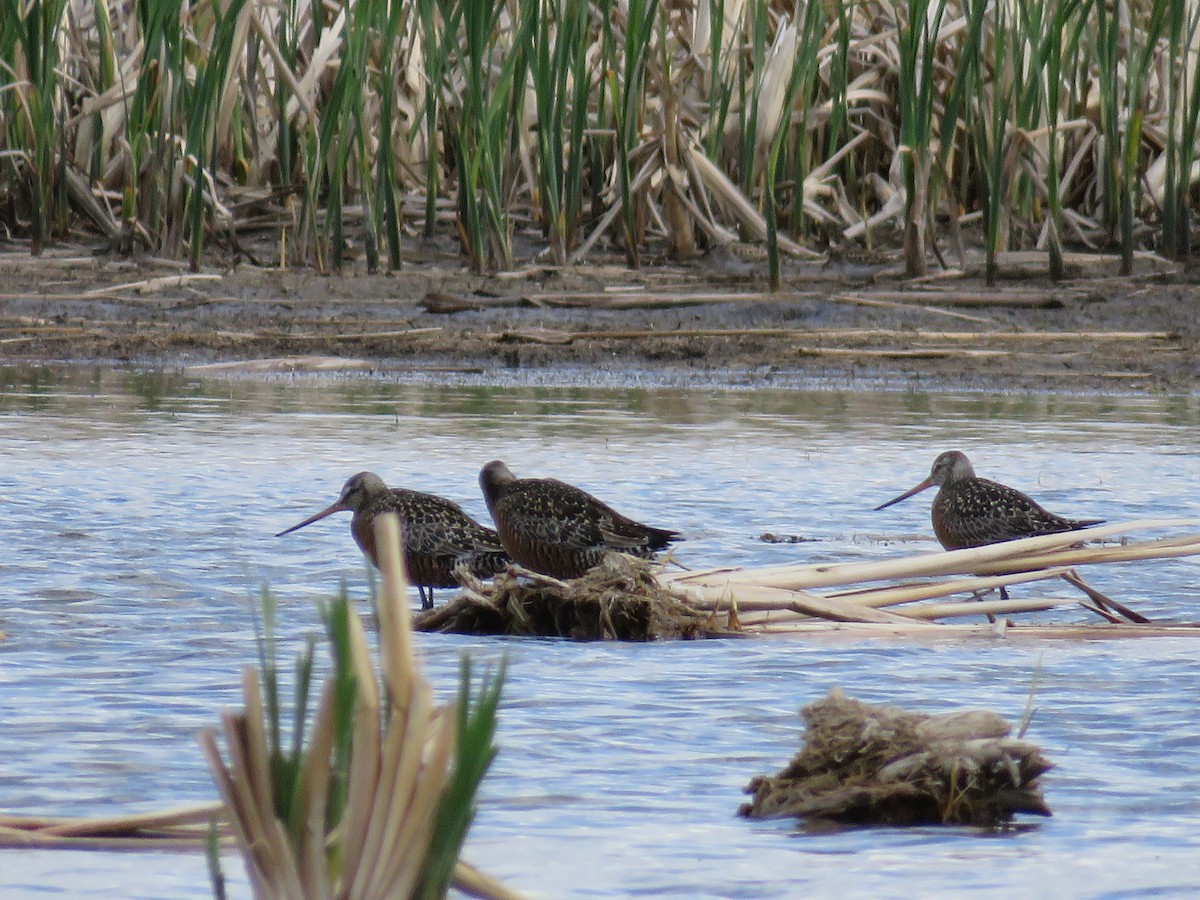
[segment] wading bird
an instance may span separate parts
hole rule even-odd
[[[374,524],[376,516],[389,512],[397,514],[401,530],[405,563],[409,580],[417,586],[424,610],[432,607],[433,588],[458,586],[464,571],[482,580],[494,576],[511,562],[495,531],[475,521],[456,503],[435,495],[399,488],[389,488],[380,477],[370,472],[359,472],[346,482],[337,500],[327,508],[276,535],[283,536],[338,512],[352,511],[351,532],[358,546],[372,564],[378,567]]]
[[[959,451],[947,451],[937,456],[928,478],[899,496],[875,508],[881,510],[933,486],[938,486],[939,490],[932,504],[932,525],[937,538],[945,550],[969,548],[1016,539],[1076,530],[1103,523],[1103,519],[1079,520],[1065,518],[1049,512],[1025,494],[1013,488],[977,476],[967,456]],[[1007,593],[1002,587],[1001,594],[1007,599]]]
[[[615,551],[647,558],[680,538],[679,532],[647,526],[622,515],[592,495],[572,485],[553,479],[517,479],[502,461],[492,461],[482,468],[480,484],[501,541],[513,560],[531,570],[562,579],[579,577],[602,560],[607,553]]]

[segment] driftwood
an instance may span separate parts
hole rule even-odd
[[[1038,779],[1053,766],[1035,745],[1008,737],[1011,727],[996,713],[980,710],[933,716],[850,699],[836,689],[825,698],[801,710],[807,727],[803,748],[786,768],[776,775],[756,777],[746,789],[754,798],[738,810],[741,815],[753,818],[794,817],[851,824],[920,825],[937,824],[996,827],[1008,824],[1018,812],[1050,816]]]

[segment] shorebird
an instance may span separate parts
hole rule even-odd
[[[1049,512],[1024,493],[1002,484],[978,477],[966,455],[959,451],[947,451],[937,456],[928,478],[899,496],[875,508],[881,510],[935,485],[940,487],[932,505],[932,524],[937,539],[945,550],[969,548],[1017,539],[1076,530],[1103,523],[1098,519],[1079,520],[1065,518]],[[1007,599],[1007,593],[1002,587],[1001,594]]]
[[[678,532],[647,526],[626,517],[592,495],[572,485],[553,479],[517,479],[502,461],[491,461],[480,472],[480,484],[501,541],[513,560],[531,570],[562,579],[577,578],[600,562],[609,551],[618,551],[648,559],[680,537]]]
[[[432,607],[433,588],[457,586],[464,572],[482,579],[490,578],[509,564],[510,560],[495,531],[475,521],[456,503],[432,494],[399,488],[389,488],[379,476],[370,472],[360,472],[346,481],[337,500],[327,508],[276,535],[283,536],[340,511],[352,511],[351,533],[360,549],[373,565],[379,567],[373,524],[377,515],[394,512],[400,521],[405,563],[409,580],[417,586],[424,610]]]

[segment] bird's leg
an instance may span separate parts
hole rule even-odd
[[[422,610],[433,609],[433,601],[432,597],[433,593],[433,588],[428,588],[428,595],[426,592],[426,588],[418,584],[418,590],[421,601],[421,606]]]
[[[972,592],[972,599],[977,602],[981,602],[994,588],[990,588],[985,590],[977,590]],[[1000,586],[1000,595],[1002,600],[1009,600],[1005,586]],[[995,615],[991,613],[985,613],[989,623],[993,624],[997,621]]]

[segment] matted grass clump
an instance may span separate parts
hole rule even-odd
[[[754,798],[738,810],[741,815],[753,818],[795,817],[849,824],[922,825],[935,824],[997,827],[1009,824],[1018,812],[1050,816],[1038,779],[1054,765],[1031,743],[1009,737],[1011,727],[996,713],[979,709],[936,716],[857,701],[834,689],[828,696],[800,711],[807,725],[804,746],[788,766],[776,775],[755,777],[746,789]]]
[[[613,553],[604,562],[580,578],[565,582],[517,569],[500,574],[491,586],[469,588],[440,608],[415,616],[414,628],[419,631],[473,634],[558,637],[584,641],[597,640],[645,641],[664,639],[693,639],[728,633],[709,612],[697,612],[660,584],[654,574],[654,565],[642,560]]]

